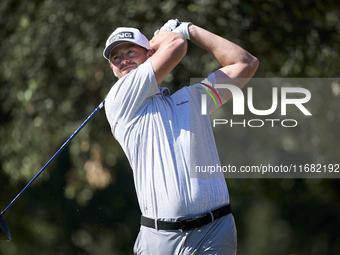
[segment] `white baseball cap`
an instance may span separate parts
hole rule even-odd
[[[149,50],[151,49],[148,39],[137,29],[136,28],[120,27],[119,27],[110,35],[106,42],[106,46],[103,52],[104,59],[105,58],[109,60],[111,51],[114,47],[122,43],[124,43],[129,42],[134,43]]]

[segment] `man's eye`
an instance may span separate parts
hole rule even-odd
[[[114,56],[112,59],[112,61],[116,62],[114,61],[119,61],[120,57],[119,56]]]
[[[135,51],[131,49],[132,50],[130,50],[126,53],[130,54],[134,52]]]

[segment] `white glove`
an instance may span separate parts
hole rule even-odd
[[[177,19],[171,19],[167,21],[160,29],[160,31],[166,30],[167,31],[173,31],[176,27],[180,25],[182,23]]]
[[[174,20],[175,19],[171,19],[169,20],[159,29],[154,32],[154,35],[156,35],[161,31],[171,31],[175,29],[180,23],[178,19]]]
[[[188,28],[191,23],[189,22],[181,22],[177,19],[170,19],[158,30],[155,31],[154,35],[156,35],[160,32],[158,31],[165,31],[163,30],[175,32],[177,33],[181,33],[186,39],[190,40],[190,36],[189,33]]]
[[[178,26],[173,30],[171,31],[174,32],[179,33],[183,35],[187,40],[190,40],[189,27],[192,23],[190,22],[180,22],[179,26]]]

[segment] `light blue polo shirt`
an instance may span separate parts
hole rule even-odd
[[[132,168],[137,196],[142,214],[147,217],[154,218],[172,218],[205,212],[229,202],[228,190],[222,173],[214,178],[190,178],[190,164],[209,164],[213,165],[220,164],[210,122],[209,115],[202,116],[200,112],[200,96],[203,91],[196,88],[199,84],[183,88],[168,96],[169,90],[158,86],[152,67],[150,59],[131,72],[117,81],[110,91],[106,99],[105,110],[113,135],[120,144],[126,155]],[[207,81],[214,85],[214,77],[210,75]]]

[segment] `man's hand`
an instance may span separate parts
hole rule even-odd
[[[189,26],[193,24],[189,22],[180,22],[180,24],[173,30],[171,31],[173,32],[182,34],[187,40],[190,40]]]
[[[177,19],[175,20],[176,19],[171,19],[167,21],[160,29],[155,31],[154,35],[156,35],[161,31],[172,31],[182,23]]]
[[[160,31],[149,41],[152,51],[155,52],[159,49],[160,45],[162,44],[165,39],[166,38],[173,32],[169,31],[163,30],[165,31]]]
[[[189,27],[192,23],[188,22],[181,22],[177,19],[169,19],[158,31],[157,29],[154,33],[154,35],[156,35],[161,31],[171,31],[173,32],[182,34],[187,40],[190,40]]]

